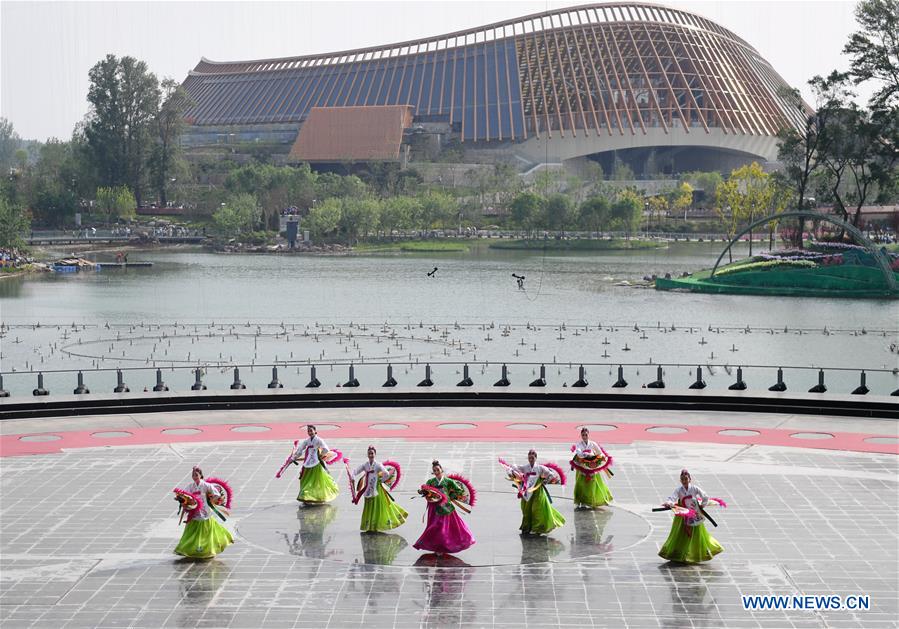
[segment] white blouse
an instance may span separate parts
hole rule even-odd
[[[575,444],[575,453],[577,457],[582,458],[586,456],[590,456],[602,454],[602,450],[598,444],[591,440],[585,443],[582,439]]]
[[[222,493],[214,486],[201,479],[199,484],[192,482],[183,489],[191,494],[200,494],[201,498],[199,502],[199,508],[191,519],[206,520],[212,517],[208,508],[208,501],[207,492],[211,492],[214,495],[221,497]]]
[[[681,500],[687,498],[682,502],[685,507],[696,511],[696,516],[686,519],[687,524],[691,526],[696,526],[702,523],[703,518],[696,505],[704,507],[709,503],[709,496],[697,486],[690,484],[686,490],[682,485],[678,486],[672,495],[668,497],[668,502],[679,505]]]
[[[363,497],[370,498],[377,496],[378,478],[379,473],[383,473],[385,480],[389,472],[382,464],[376,461],[373,464],[367,461],[356,468],[353,475],[355,477],[362,473],[366,473],[367,477],[366,482],[366,488]]]
[[[306,439],[299,444],[293,456],[295,460],[303,460],[303,467],[308,468],[314,467],[320,463],[319,455],[318,453],[319,449],[329,451],[328,445],[317,435]]]
[[[523,465],[511,466],[520,473],[521,473],[525,480],[526,488],[531,489],[536,483],[539,478],[547,479],[556,479],[556,473],[549,468],[540,464],[536,464],[532,466],[528,464]],[[524,491],[522,498],[527,502],[535,492],[529,491]]]

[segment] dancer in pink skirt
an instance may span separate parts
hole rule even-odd
[[[473,545],[475,541],[469,529],[457,512],[456,507],[468,513],[475,502],[476,492],[466,479],[456,474],[445,476],[440,462],[435,459],[432,463],[433,477],[420,487],[418,493],[428,500],[427,525],[422,535],[413,546],[417,549],[431,551],[438,554],[447,554],[460,552]]]

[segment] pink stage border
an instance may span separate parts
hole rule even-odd
[[[305,422],[297,421],[244,424],[185,425],[147,428],[108,428],[84,431],[58,431],[0,436],[0,457],[59,453],[64,450],[95,447],[183,443],[277,440],[291,441],[305,434]],[[639,441],[685,442],[777,446],[899,455],[899,441],[895,434],[871,434],[795,429],[752,428],[748,427],[676,425],[660,423],[615,423],[598,421],[587,425],[614,427],[591,431],[593,439],[606,444],[628,444]],[[486,421],[455,419],[450,421],[410,422],[321,422],[322,434],[327,440],[393,438],[430,441],[507,442],[575,442],[581,422]],[[186,429],[200,431],[192,434],[173,434],[169,431]],[[725,434],[735,430],[757,433],[737,436]],[[891,439],[893,443],[879,443],[867,441],[872,438]],[[441,426],[473,425],[473,428],[441,428]],[[795,435],[810,435],[820,436],[816,438],[802,438]],[[654,428],[678,432],[652,432]],[[243,428],[256,431],[244,432],[235,430]],[[508,426],[528,426],[523,430]],[[128,433],[113,436],[107,433]],[[394,429],[378,428],[389,425]],[[28,438],[44,439],[35,442]]]

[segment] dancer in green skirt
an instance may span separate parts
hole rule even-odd
[[[214,557],[234,541],[231,533],[213,517],[211,511],[215,508],[210,501],[220,502],[225,496],[222,485],[205,482],[202,470],[195,466],[192,470],[192,482],[183,489],[176,489],[176,499],[186,498],[190,506],[186,506],[184,500],[180,501],[188,515],[186,526],[179,542],[174,551],[177,554],[192,558],[205,559]],[[227,487],[227,483],[220,482]]]
[[[697,563],[710,560],[717,554],[723,552],[723,548],[707,531],[703,522],[703,517],[700,507],[705,508],[711,500],[725,507],[726,505],[722,500],[708,497],[700,488],[691,483],[691,474],[684,468],[680,474],[681,484],[662,506],[673,509],[675,516],[669,535],[659,552],[659,556],[674,562],[685,563]]]
[[[325,467],[325,461],[335,457],[324,441],[317,434],[315,426],[308,424],[307,429],[308,438],[299,444],[293,455],[293,461],[301,462],[300,489],[296,500],[309,504],[318,504],[330,502],[336,498],[339,492],[337,485]]]
[[[522,534],[546,534],[565,524],[566,520],[552,505],[550,496],[546,484],[564,484],[564,474],[558,466],[547,464],[536,464],[537,454],[533,449],[528,452],[528,465],[510,466],[511,471],[518,476],[519,493],[522,518],[520,529]]]
[[[357,467],[351,476],[351,488],[354,492],[353,501],[355,505],[360,498],[364,497],[364,505],[360,528],[364,532],[372,532],[385,531],[395,528],[404,523],[408,515],[407,511],[397,504],[388,489],[391,485],[395,486],[399,476],[399,465],[387,461],[391,469],[375,460],[376,448],[370,444],[367,451],[368,461]],[[358,490],[353,489],[353,479],[361,474],[365,475],[359,479]]]
[[[575,507],[594,508],[603,506],[612,502],[613,498],[611,493],[602,476],[603,472],[610,473],[609,469],[611,458],[600,445],[589,439],[589,430],[585,426],[580,430],[581,440],[572,446],[573,457],[571,461],[571,468],[575,471],[576,475],[574,490],[574,499]]]

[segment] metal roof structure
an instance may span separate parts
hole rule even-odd
[[[807,112],[790,105],[780,94],[787,84],[757,51],[737,35],[707,19],[691,13],[642,2],[619,2],[554,10],[458,32],[401,43],[311,56],[232,62],[201,61],[183,83],[195,104],[186,116],[193,125],[229,125],[304,122],[312,108],[411,105],[416,120],[450,123],[463,142],[520,142],[532,139],[589,137],[722,135],[772,137],[785,125],[800,126]]]

